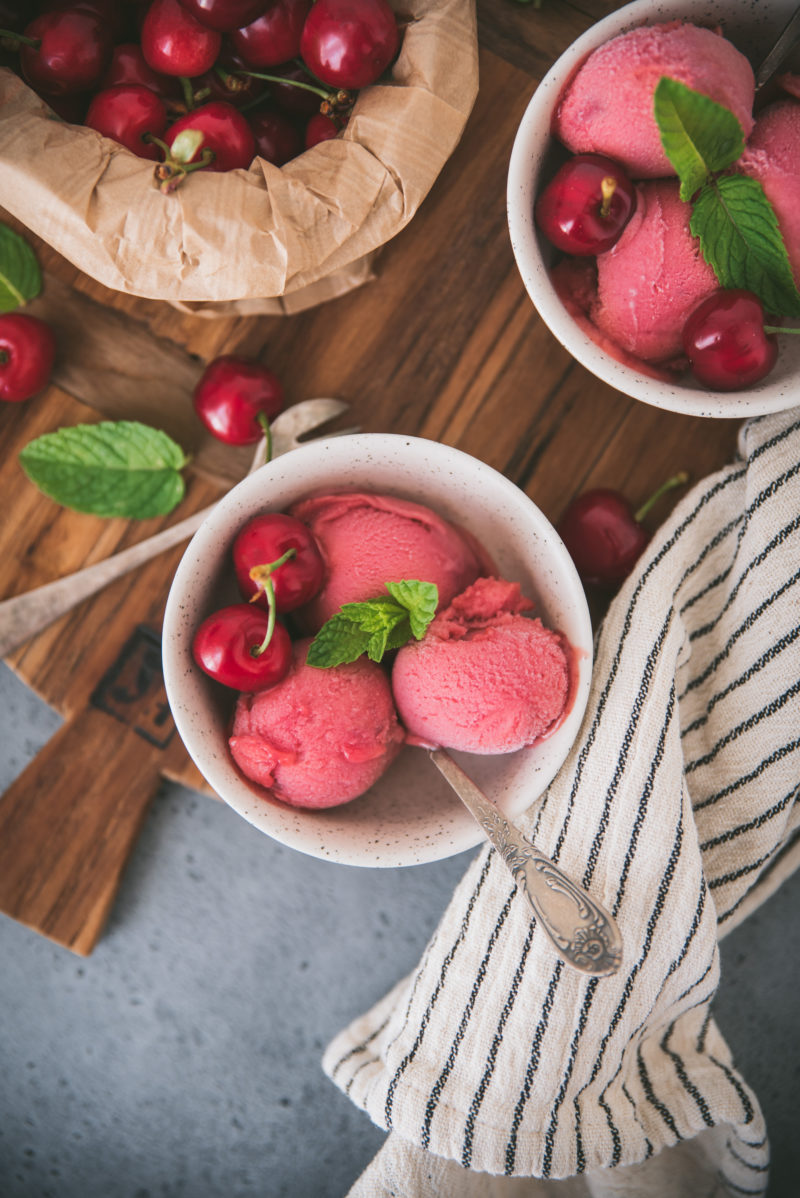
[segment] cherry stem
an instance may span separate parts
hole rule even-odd
[[[330,104],[344,104],[350,100],[350,93],[343,90],[333,91],[329,88],[319,87],[302,81],[267,73],[248,71],[239,71],[235,73],[279,84],[283,84],[303,89],[311,92]]]
[[[763,327],[765,334],[778,334],[787,333],[796,335],[800,333],[800,329],[781,326],[774,326],[764,325]]]
[[[276,620],[276,603],[274,587],[271,577],[267,576],[264,581],[264,585],[263,590],[267,597],[268,609],[268,621],[267,630],[264,639],[260,645],[250,647],[250,653],[252,657],[257,658],[265,652],[271,641],[274,631]]]
[[[261,411],[257,413],[256,419],[263,431],[266,444],[265,461],[266,465],[272,460],[273,452],[273,441],[270,424],[267,416],[265,412]]]
[[[612,200],[617,188],[617,180],[612,176],[607,176],[602,179],[600,187],[601,191],[602,199],[600,210],[600,216],[604,219],[608,217]]]
[[[661,485],[639,509],[634,514],[635,521],[639,523],[645,518],[651,509],[661,496],[670,490],[683,485],[689,481],[689,476],[687,472],[681,471]]]
[[[8,40],[16,44],[13,48],[18,49],[21,43],[36,50],[40,49],[41,45],[41,39],[28,37],[16,32],[0,29],[0,38],[4,41]]]
[[[195,98],[191,81],[188,77],[180,76],[179,79],[182,90],[184,102],[188,110],[191,111],[195,108]]]

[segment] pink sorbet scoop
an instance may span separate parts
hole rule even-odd
[[[423,505],[388,495],[363,492],[347,492],[309,498],[293,505],[289,513],[307,524],[318,543],[326,566],[322,589],[314,599],[295,614],[304,630],[314,633],[345,603],[362,601],[384,595],[385,583],[412,578],[437,584],[440,608],[483,573],[491,572],[492,562],[474,538]]]
[[[480,578],[434,618],[421,642],[410,642],[397,653],[392,674],[392,687],[398,712],[412,742],[428,747],[442,747],[480,754],[508,753],[529,745],[550,731],[565,711],[569,692],[568,647],[562,635],[544,627],[540,620],[523,614],[534,606],[522,593],[518,584],[495,578]]]
[[[277,685],[254,694],[243,694],[238,698],[229,744],[232,756],[244,775],[290,805],[307,808],[326,808],[346,803],[368,790],[392,762],[405,738],[398,723],[388,678],[382,668],[363,656],[353,663],[322,669],[304,664],[310,640],[300,640],[293,644],[293,660],[288,674]]]
[[[738,119],[747,138],[753,126],[754,75],[748,60],[726,39],[712,30],[679,21],[640,27],[615,37],[592,52],[564,89],[553,120],[553,133],[574,153],[597,152],[619,161],[635,178],[654,178],[675,174],[661,144],[653,112],[654,91],[661,76],[669,76],[730,109]]]
[[[791,264],[796,283],[800,286],[800,104],[791,99],[770,105],[759,115],[745,151],[736,168],[759,180],[775,212]],[[795,77],[786,77],[797,81],[797,90],[800,95],[800,81]]]

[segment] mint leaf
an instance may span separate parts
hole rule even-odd
[[[137,422],[107,422],[72,426],[42,435],[27,444],[20,454],[20,462],[28,478],[49,497],[66,507],[99,516],[143,519],[166,514],[176,506],[184,495],[184,482],[179,472],[188,462],[182,450],[166,433]]]
[[[435,614],[438,603],[438,589],[436,584],[415,580],[403,580],[399,582],[386,582],[386,589],[397,602],[408,610],[412,635],[417,639],[421,639]]]
[[[674,79],[664,76],[659,81],[654,94],[654,113],[663,148],[681,181],[680,198],[687,201],[702,187],[712,173],[724,170],[735,162],[743,153],[745,141],[740,123],[729,109]]]
[[[385,583],[389,597],[383,596],[361,602],[345,604],[322,627],[310,645],[306,659],[307,664],[320,668],[327,668],[353,661],[365,653],[372,661],[380,662],[387,651],[400,648],[412,638],[421,639],[434,616],[438,602],[438,589],[435,584],[413,580]]]
[[[10,312],[23,305],[39,294],[42,284],[41,272],[33,250],[25,239],[5,224],[0,224],[0,314]]]
[[[775,215],[759,181],[745,175],[734,174],[722,177],[702,190],[695,201],[690,226],[691,233],[699,239],[704,258],[714,270],[722,288],[745,288],[759,296],[767,312],[800,318],[800,293],[795,285],[788,257]]]

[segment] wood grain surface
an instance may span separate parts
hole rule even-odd
[[[433,438],[471,453],[504,473],[522,488],[555,523],[571,497],[591,484],[619,487],[637,506],[667,477],[684,468],[696,479],[723,465],[734,453],[738,421],[701,421],[633,402],[589,374],[553,339],[528,300],[512,258],[505,218],[505,178],[514,132],[538,79],[573,38],[617,5],[591,0],[580,7],[544,0],[541,10],[506,0],[480,0],[478,11],[481,47],[479,97],[461,142],[411,224],[377,256],[375,280],[343,297],[295,316],[208,319],[178,311],[167,304],[109,292],[31,237],[47,276],[44,292],[29,308],[48,319],[58,331],[59,355],[52,387],[27,405],[2,405],[0,482],[9,514],[0,528],[0,596],[17,594],[116,551],[211,501],[245,471],[250,453],[231,451],[203,437],[191,409],[191,390],[205,362],[227,351],[257,355],[282,378],[289,404],[321,394],[349,400],[348,424]],[[0,801],[0,910],[79,953],[89,953],[99,937],[150,798],[164,775],[200,788],[204,785],[162,712],[163,683],[153,666],[140,694],[125,673],[156,639],[179,548],[109,587],[9,656],[11,668],[64,717],[65,724]],[[166,521],[108,521],[64,511],[38,493],[23,477],[16,453],[39,432],[105,415],[143,419],[168,429],[194,456],[186,499]],[[665,497],[649,517],[654,527],[678,496]],[[599,619],[608,598],[591,594],[592,615]]]

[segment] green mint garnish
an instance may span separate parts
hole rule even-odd
[[[412,638],[421,639],[435,614],[438,602],[438,587],[433,583],[416,580],[404,580],[385,584],[388,595],[361,602],[345,604],[322,627],[309,647],[306,662],[311,666],[326,668],[354,661],[365,653],[373,662],[380,662],[387,651],[400,648]]]
[[[722,288],[743,288],[757,295],[768,312],[794,317],[800,316],[800,293],[795,283],[784,242],[773,209],[759,181],[740,173],[724,174],[742,154],[746,140],[735,114],[706,96],[668,77],[662,77],[654,92],[654,113],[664,149],[679,178],[681,199],[693,202],[690,231],[698,239],[703,257],[713,269]]]
[[[0,224],[0,314],[10,312],[25,304],[39,294],[42,284],[41,272],[37,260],[31,247],[21,236],[5,224]]]
[[[713,173],[725,170],[735,162],[744,151],[745,141],[740,123],[731,111],[708,97],[669,77],[661,77],[654,94],[654,111],[663,147],[681,182],[680,197],[687,202],[707,183]]]
[[[45,494],[63,506],[99,516],[143,519],[168,514],[184,495],[184,481],[179,471],[188,463],[183,451],[166,433],[137,422],[107,421],[94,424],[83,424],[44,434],[28,443],[20,453],[20,462],[28,478]]]
[[[759,296],[766,311],[794,317],[800,316],[800,298],[774,211],[759,181],[745,175],[734,174],[718,178],[712,185],[703,188],[695,201],[689,229],[700,241],[702,253],[714,270],[722,288],[744,288]]]

